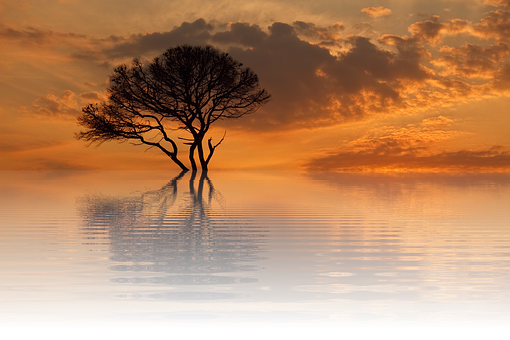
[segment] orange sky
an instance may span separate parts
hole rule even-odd
[[[273,100],[255,114],[219,124],[211,134],[220,139],[226,127],[228,134],[211,162],[211,168],[234,169],[243,168],[289,169],[302,168],[330,170],[510,171],[510,0],[428,0],[346,1],[320,0],[315,2],[282,0],[269,2],[256,0],[243,4],[226,0],[174,2],[117,0],[30,0],[25,2],[4,0],[0,5],[0,169],[178,169],[163,153],[127,144],[105,143],[97,149],[72,138],[80,129],[75,122],[82,106],[105,99],[106,82],[114,66],[135,58],[150,59],[177,44],[210,44],[229,53],[258,74],[262,85],[272,94]]]

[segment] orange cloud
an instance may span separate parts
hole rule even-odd
[[[510,11],[501,9],[488,13],[487,16],[481,19],[480,22],[474,25],[472,31],[473,35],[486,39],[490,39],[493,38],[502,41],[510,41]]]
[[[88,104],[100,102],[106,100],[106,95],[102,93],[94,91],[81,93],[77,95],[72,90],[66,90],[58,97],[53,94],[48,94],[44,96],[37,98],[32,105],[32,109],[38,114],[49,116],[75,118],[80,114],[82,107]]]
[[[487,5],[493,6],[496,7],[509,7],[510,9],[510,0],[486,0],[483,2]]]
[[[360,152],[374,152],[380,154],[393,154],[411,151],[414,152],[425,149],[425,145],[454,138],[462,134],[460,131],[451,130],[452,118],[441,116],[424,119],[419,125],[411,124],[399,128],[392,126],[379,128],[376,132],[355,140],[349,143],[348,148]]]
[[[510,54],[510,45],[500,42],[490,46],[480,46],[472,44],[467,44],[461,47],[455,47],[443,46],[439,51],[442,55],[437,59],[432,61],[433,64],[444,67],[443,76],[458,76],[468,78],[485,78],[489,79],[494,77],[495,73],[504,61]]]
[[[325,46],[334,45],[340,38],[340,34],[345,28],[342,23],[337,23],[328,27],[323,27],[317,26],[312,23],[307,23],[300,21],[293,22],[293,26],[296,31],[297,35],[306,37],[306,38],[311,40],[318,41],[321,46]]]
[[[465,132],[452,129],[453,119],[443,116],[425,118],[418,124],[409,124],[403,127],[388,126],[377,129],[376,131],[354,140],[342,147],[324,156],[310,160],[304,166],[309,169],[355,171],[367,171],[406,170],[411,171],[450,170],[487,170],[510,171],[510,151],[502,146],[493,146],[488,149],[480,150],[439,151],[444,143],[466,134]]]
[[[504,150],[503,146],[496,146],[483,150],[471,150],[432,152],[425,146],[413,146],[385,141],[378,148],[362,151],[344,151],[313,159],[305,164],[305,168],[313,170],[369,171],[487,171],[510,172],[510,152]]]
[[[496,72],[494,78],[491,83],[492,89],[495,91],[500,91],[508,95],[510,95],[510,64],[507,63],[501,68]]]
[[[439,16],[434,15],[428,20],[417,22],[411,25],[408,30],[416,40],[426,41],[430,43],[437,43],[441,41],[443,35],[453,35],[469,31],[470,25],[468,21],[457,19],[451,20],[447,23],[439,22]]]
[[[510,152],[506,151],[501,151],[501,146],[496,146],[487,150],[465,150],[453,152],[444,152],[431,155],[419,155],[415,152],[423,150],[408,148],[395,154],[387,153],[378,153],[377,151],[361,153],[362,152],[346,152],[315,159],[306,165],[306,169],[319,170],[366,171],[386,171],[390,170],[397,171],[495,171],[510,172]]]
[[[372,7],[364,8],[360,11],[370,16],[375,18],[383,16],[388,16],[392,14],[392,10],[388,8],[384,8],[383,6],[380,6],[376,7]]]

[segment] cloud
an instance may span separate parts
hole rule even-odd
[[[502,67],[495,73],[494,78],[491,83],[492,89],[495,91],[500,91],[507,94],[508,95],[510,95],[510,64],[507,63]]]
[[[469,30],[471,24],[467,21],[458,19],[454,19],[447,23],[439,22],[439,16],[433,15],[430,19],[414,23],[409,26],[408,30],[415,39],[432,43],[439,43],[444,35],[455,35]]]
[[[392,170],[425,171],[445,170],[458,171],[510,171],[510,152],[506,151],[500,151],[498,146],[485,150],[465,150],[453,152],[444,152],[426,156],[420,156],[413,152],[416,150],[408,149],[405,153],[389,155],[388,154],[349,152],[341,153],[314,160],[307,165],[307,169],[320,170],[340,170],[349,171]]]
[[[350,121],[364,119],[375,114],[397,114],[401,112],[426,109],[435,106],[443,106],[507,93],[503,70],[499,70],[508,58],[508,45],[479,46],[468,44],[460,47],[438,46],[445,36],[468,34],[486,38],[497,37],[501,40],[510,35],[505,30],[506,11],[489,12],[479,23],[473,25],[466,20],[454,19],[442,23],[437,15],[409,25],[410,36],[382,35],[376,42],[362,36],[343,37],[344,28],[341,23],[324,27],[307,22],[297,21],[291,24],[276,22],[266,28],[243,22],[224,24],[199,19],[193,22],[186,22],[167,32],[157,32],[127,37],[113,37],[107,41],[110,46],[102,51],[110,63],[116,59],[155,55],[162,52],[168,47],[183,43],[201,45],[211,44],[229,52],[234,57],[253,69],[258,74],[262,84],[273,96],[273,101],[256,114],[239,120],[219,123],[227,127],[248,130],[272,130],[310,128],[335,125]],[[84,58],[93,58],[86,52]]]
[[[467,133],[452,129],[453,120],[449,117],[439,116],[424,119],[418,124],[412,124],[402,127],[389,126],[380,128],[376,131],[354,140],[343,147],[324,156],[313,159],[305,164],[305,168],[317,170],[343,170],[347,171],[356,170],[408,170],[412,171],[445,170],[495,170],[510,171],[510,151],[505,150],[504,146],[494,146],[488,149],[479,150],[437,151],[438,147],[451,140]]]
[[[458,136],[463,133],[457,131],[451,130],[452,119],[442,116],[424,119],[419,125],[411,124],[399,128],[392,126],[379,128],[376,132],[353,141],[349,144],[349,148],[361,152],[374,152],[380,154],[399,154],[407,150],[416,151],[424,148],[424,145],[451,139]]]
[[[427,155],[421,155],[416,151],[425,151],[427,148],[410,148],[399,150],[399,153],[391,154],[388,153],[384,154],[375,150],[371,152],[359,152],[349,151],[315,159],[306,164],[306,168],[312,170],[331,170],[354,171],[430,171],[510,171],[510,152],[506,151],[501,151],[499,146],[485,150],[466,150],[451,152],[444,152]]]
[[[38,98],[34,101],[33,105],[33,109],[39,114],[50,116],[72,116],[77,117],[79,113],[77,109],[77,103],[74,98],[75,96],[73,92],[69,90],[66,90],[58,97],[53,94],[49,94]]]
[[[480,20],[480,22],[474,25],[472,31],[473,35],[486,39],[490,39],[493,38],[502,41],[510,41],[510,11],[502,9],[497,10],[489,13],[485,17]]]
[[[5,40],[9,42],[11,48],[20,50],[16,52],[24,59],[29,60],[35,55],[37,56],[37,65],[42,60],[50,63],[56,60],[63,61],[88,61],[104,63],[107,58],[101,50],[113,45],[121,43],[113,38],[97,39],[81,34],[58,32],[32,27],[28,27],[21,29],[10,27],[0,24],[0,41]],[[12,63],[12,60],[7,61]]]
[[[494,77],[496,72],[500,68],[502,63],[510,54],[510,46],[505,43],[499,42],[490,46],[480,46],[472,44],[467,44],[460,47],[455,47],[443,46],[439,51],[441,55],[439,58],[432,61],[433,64],[443,67],[442,75],[447,76],[454,76],[468,78],[483,78],[490,79]]]
[[[510,0],[486,0],[483,2],[487,5],[493,6],[496,7],[505,7],[510,8]]]
[[[310,43],[299,38],[294,27],[283,23],[276,23],[269,27],[269,32],[257,45],[228,49],[233,56],[253,68],[274,98],[264,113],[258,113],[244,126],[249,128],[280,129],[287,127],[300,128],[333,125],[344,121],[360,119],[371,114],[390,111],[405,106],[403,92],[409,89],[408,85],[423,82],[432,75],[419,63],[423,54],[410,52],[410,48],[402,48],[395,53],[378,47],[367,38],[356,36],[346,39],[344,51],[334,55],[325,47]]]
[[[132,35],[128,37],[113,36],[102,39],[89,39],[89,47],[80,49],[72,54],[75,61],[92,60],[111,69],[116,63],[135,57],[147,59],[161,53],[168,48],[180,44],[205,45],[209,44],[228,52],[236,59],[254,70],[263,86],[272,94],[273,100],[255,114],[235,121],[222,121],[221,126],[252,131],[261,131],[317,128],[366,119],[375,115],[410,113],[431,108],[506,94],[508,87],[504,65],[509,63],[509,47],[504,41],[487,46],[468,44],[459,47],[439,46],[444,37],[460,34],[481,35],[480,24],[497,12],[491,12],[477,24],[473,25],[467,21],[458,19],[441,22],[438,16],[416,22],[409,26],[410,35],[404,36],[385,34],[374,40],[361,35],[346,35],[342,23],[324,26],[298,20],[290,24],[275,22],[268,27],[242,22],[220,23],[199,19],[192,22],[185,22],[169,31]],[[74,116],[79,108],[54,95],[40,97],[34,106],[39,113]],[[74,99],[80,102],[86,99],[97,100],[102,96],[91,94],[80,94]],[[29,34],[32,40],[43,40]]]
[[[106,94],[96,91],[91,91],[89,92],[85,92],[78,94],[78,96],[81,100],[81,101],[86,103],[87,104],[98,103],[106,100],[107,98]]]
[[[303,36],[309,41],[318,41],[321,46],[333,45],[341,39],[340,33],[345,30],[344,24],[340,23],[336,23],[333,25],[326,27],[321,27],[316,25],[312,23],[308,23],[300,21],[294,21],[293,26],[298,36]]]
[[[59,97],[53,94],[49,94],[40,97],[35,100],[32,106],[33,113],[34,112],[41,115],[59,117],[76,118],[81,112],[81,107],[91,103],[97,103],[107,99],[106,94],[95,91],[81,93],[77,95],[72,90],[65,90]]]
[[[409,49],[401,48],[395,53],[380,47],[365,37],[342,38],[343,26],[339,23],[327,27],[299,21],[289,24],[277,22],[266,28],[246,23],[231,23],[227,25],[206,22],[203,18],[190,23],[185,22],[170,31],[135,35],[125,38],[114,36],[103,39],[89,39],[87,46],[69,54],[77,61],[93,61],[107,65],[115,65],[115,61],[135,57],[147,58],[163,52],[168,47],[184,43],[198,45],[211,44],[229,52],[237,59],[252,68],[259,75],[262,85],[272,93],[274,99],[267,108],[246,120],[236,122],[241,128],[251,130],[305,128],[325,126],[361,118],[374,113],[386,112],[406,106],[400,93],[405,90],[405,83],[416,83],[430,76],[420,64],[420,55],[411,55]],[[64,93],[59,96],[52,94],[43,95],[34,102],[33,109],[40,114],[51,115],[74,116],[78,113],[79,105],[86,95]],[[12,33],[12,37],[19,35],[34,41],[49,42],[54,34],[40,31],[36,34]],[[100,97],[89,94],[89,99],[96,100]]]
[[[392,14],[392,10],[388,8],[384,8],[383,6],[380,6],[376,7],[372,7],[364,8],[360,11],[370,16],[375,18],[384,16],[388,16]]]
[[[162,52],[168,47],[181,44],[198,45],[206,45],[210,37],[214,26],[203,19],[199,19],[191,23],[185,22],[172,30],[167,32],[157,32],[145,34],[132,35],[127,41],[123,41],[103,51],[109,58],[139,57],[148,53],[158,52]]]
[[[84,40],[88,38],[85,35],[70,33],[55,32],[50,30],[43,30],[32,27],[28,27],[23,30],[17,29],[0,24],[0,39],[11,40],[21,43],[26,43],[39,45],[43,45],[55,43],[59,43],[76,40]]]
[[[239,44],[242,46],[257,46],[263,42],[267,37],[267,33],[263,31],[261,27],[257,25],[251,25],[247,23],[236,22],[228,24],[228,30],[224,31],[218,32],[211,37],[211,41],[218,43],[224,43],[228,45],[235,44]]]

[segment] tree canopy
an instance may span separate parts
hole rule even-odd
[[[105,102],[84,107],[77,123],[87,129],[76,134],[76,138],[90,142],[100,144],[106,141],[130,141],[137,145],[146,145],[159,149],[172,159],[182,170],[189,170],[178,157],[178,144],[176,137],[189,147],[188,157],[192,170],[197,170],[196,153],[201,170],[207,170],[212,156],[225,137],[213,144],[212,138],[207,138],[207,152],[205,148],[205,138],[212,124],[221,119],[237,118],[254,112],[270,100],[270,94],[264,89],[260,88],[257,75],[249,68],[234,60],[230,55],[219,51],[210,46],[194,46],[184,45],[171,48],[147,64],[135,58],[130,66],[124,64],[115,68],[111,76],[108,91],[109,99]],[[186,137],[176,136],[180,131],[188,132]]]

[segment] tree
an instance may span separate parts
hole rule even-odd
[[[204,147],[206,136],[212,124],[219,120],[236,118],[255,112],[262,105],[270,101],[270,96],[266,90],[260,88],[257,75],[249,68],[234,60],[227,54],[210,47],[184,45],[171,48],[148,64],[134,58],[131,66],[121,65],[115,68],[111,77],[108,90],[109,101],[84,107],[77,123],[87,129],[76,134],[76,138],[100,145],[106,141],[130,141],[134,144],[158,148],[168,156],[183,170],[189,170],[178,158],[178,147],[174,135],[178,131],[185,131],[190,134],[186,137],[176,137],[189,146],[189,159],[192,170],[197,170],[196,153],[202,170],[208,170],[209,163],[216,149],[226,136],[214,144],[211,137],[207,139],[207,154]]]

